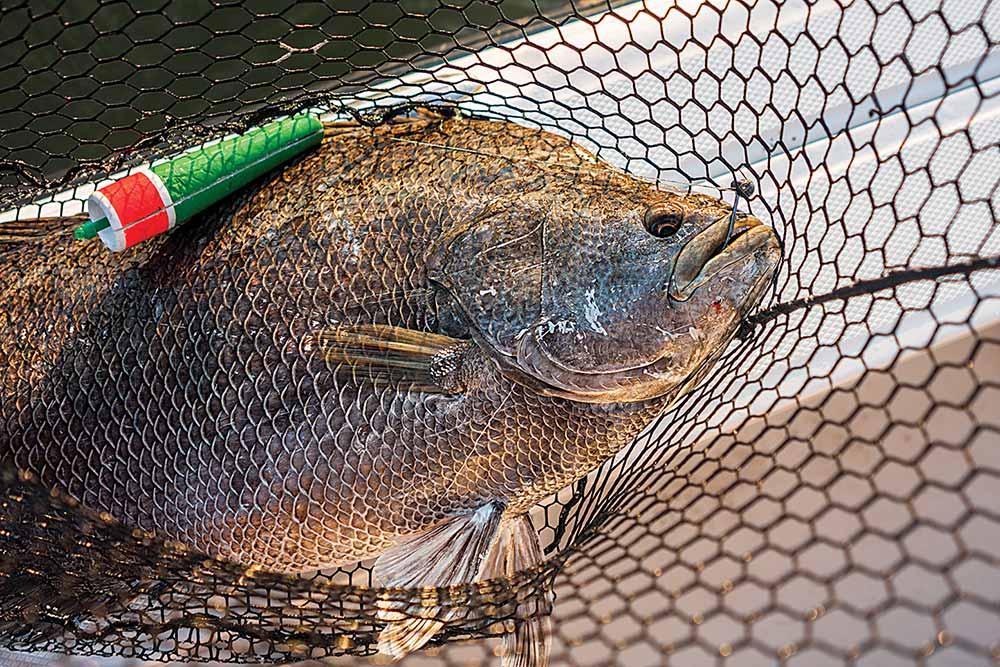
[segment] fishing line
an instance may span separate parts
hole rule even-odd
[[[930,280],[951,275],[968,275],[979,270],[1000,269],[1000,255],[948,265],[894,271],[878,278],[862,280],[821,295],[814,295],[778,304],[747,318],[739,337],[746,338],[752,328],[798,310],[833,301],[845,301],[851,298],[892,288],[911,282]]]

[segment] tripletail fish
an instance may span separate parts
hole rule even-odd
[[[700,380],[729,344],[745,315],[761,301],[781,256],[777,235],[762,221],[706,194],[666,190],[605,163],[564,137],[509,122],[421,113],[373,127],[344,123],[329,126],[320,145],[174,230],[114,254],[95,242],[75,241],[56,223],[0,225],[0,460],[124,523],[238,563],[283,572],[301,572],[375,558],[374,579],[380,586],[439,587],[500,577],[541,562],[543,549],[526,513],[533,505],[583,476],[624,447],[657,415]],[[387,606],[378,648],[395,658],[419,649],[441,629],[448,619]],[[506,667],[541,667],[549,660],[549,619],[524,619],[504,641]]]

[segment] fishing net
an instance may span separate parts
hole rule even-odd
[[[275,663],[376,651],[378,601],[430,600],[450,621],[431,648],[403,660],[405,665],[493,665],[496,637],[520,619],[549,612],[541,589],[554,588],[554,665],[988,665],[1000,659],[1000,170],[1000,3],[983,0],[713,1],[623,3],[508,0],[378,3],[176,3],[128,2],[5,4],[0,17],[0,209],[16,211],[4,219],[77,214],[89,183],[175,150],[305,109],[318,109],[375,126],[401,107],[439,104],[557,132],[637,176],[713,189],[731,202],[736,179],[756,186],[745,207],[774,226],[784,243],[784,259],[772,293],[710,376],[615,458],[532,511],[548,561],[509,580],[424,592],[371,589],[371,564],[297,577],[260,572],[206,556],[116,523],[10,469],[0,479],[0,636],[6,649],[172,660]]]

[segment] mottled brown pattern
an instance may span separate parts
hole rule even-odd
[[[602,258],[621,254],[623,239],[639,239],[625,253],[648,265],[653,253],[676,252],[676,242],[659,250],[638,223],[649,202],[669,196],[683,200],[692,216],[688,236],[716,218],[696,215],[700,209],[719,211],[716,199],[668,195],[615,171],[555,135],[492,121],[407,119],[374,130],[347,126],[333,131],[321,148],[258,187],[181,229],[118,255],[62,236],[24,244],[0,256],[0,459],[29,470],[96,509],[212,553],[277,570],[298,571],[371,557],[405,534],[422,530],[451,514],[498,499],[516,514],[582,475],[626,444],[688,379],[717,352],[735,329],[748,287],[740,284],[732,303],[705,287],[716,308],[693,302],[670,341],[697,323],[703,335],[684,338],[682,359],[657,383],[659,397],[627,403],[585,403],[544,395],[496,350],[516,337],[516,330],[563,307],[573,315],[575,293],[588,285],[602,294],[635,267],[601,267]],[[385,323],[476,340],[482,350],[464,376],[476,379],[461,395],[432,394],[347,379],[309,349],[310,331],[341,322]],[[428,257],[448,238],[485,216],[500,234],[519,227],[514,212],[545,217],[558,232],[532,222],[530,240],[550,249],[526,249],[521,265],[483,266],[450,277],[475,293],[486,278],[503,281],[495,302],[467,304],[465,293],[452,300],[427,278]],[[597,357],[622,349],[622,340],[642,340],[649,305],[635,296],[620,299],[610,318],[623,327],[613,340],[581,339]],[[426,143],[475,148],[476,152],[449,151]],[[669,280],[669,261],[651,263]],[[605,315],[616,304],[601,298]]]

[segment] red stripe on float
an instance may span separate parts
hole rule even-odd
[[[164,202],[156,186],[145,172],[137,172],[100,189],[114,208],[121,222],[125,237],[125,247],[129,247],[169,230],[169,219],[166,209],[168,202]]]

